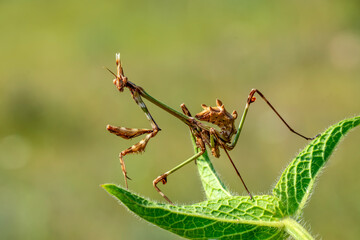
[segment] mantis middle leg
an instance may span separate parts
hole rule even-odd
[[[200,152],[197,153],[177,166],[170,170],[159,176],[153,181],[153,185],[154,187],[162,197],[166,199],[170,204],[173,204],[169,198],[161,191],[157,185],[160,181],[164,184],[168,183],[167,182],[167,178],[168,176],[184,166],[189,163],[195,160],[199,157],[204,153],[206,149],[205,144],[198,132],[197,132],[192,128],[190,126],[190,131],[192,132],[196,139],[196,143],[200,149]],[[189,111],[183,103],[181,107],[185,115],[191,117],[191,115]]]

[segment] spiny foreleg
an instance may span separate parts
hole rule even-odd
[[[140,129],[120,127],[116,127],[109,125],[107,126],[107,130],[112,133],[125,139],[130,139],[147,133],[146,137],[139,142],[134,145],[123,151],[119,154],[119,158],[122,169],[124,176],[126,187],[127,189],[128,187],[127,179],[131,179],[127,175],[127,173],[123,157],[128,154],[135,153],[140,153],[145,151],[146,146],[150,139],[156,135],[160,129],[152,117],[145,104],[142,100],[136,88],[134,89],[130,89],[132,95],[135,101],[141,108],[150,122],[153,129]]]
[[[125,156],[128,154],[135,153],[140,153],[145,151],[146,146],[150,139],[156,135],[159,129],[151,129],[153,130],[145,129],[135,129],[120,127],[116,127],[108,125],[107,130],[112,133],[125,139],[130,139],[134,137],[139,136],[143,134],[148,133],[145,138],[140,141],[132,146],[124,150],[119,154],[119,158],[122,169],[124,176],[126,188],[128,188],[128,186],[127,179],[131,179],[127,176],[127,173],[125,165],[123,158]]]
[[[110,125],[107,125],[107,129],[109,132],[121,137],[125,139],[130,139],[144,134],[153,132],[153,130],[151,129],[138,129],[134,128],[118,127]]]

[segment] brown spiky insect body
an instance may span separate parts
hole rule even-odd
[[[157,186],[158,182],[167,183],[167,176],[179,169],[186,164],[194,160],[200,156],[205,152],[207,146],[211,149],[212,155],[218,158],[220,155],[220,149],[223,149],[231,162],[237,174],[240,178],[251,199],[252,196],[235,165],[229,155],[227,150],[232,150],[235,146],[239,137],[249,107],[256,99],[254,96],[255,92],[259,94],[289,129],[289,130],[302,137],[308,140],[315,138],[308,138],[293,130],[278,113],[272,105],[268,101],[261,92],[256,89],[252,89],[248,96],[245,108],[238,129],[234,125],[238,115],[235,110],[230,114],[225,108],[223,104],[220,100],[216,99],[216,106],[213,107],[202,104],[203,111],[192,117],[187,107],[182,103],[181,107],[183,114],[171,108],[152,97],[141,88],[128,80],[124,73],[120,58],[120,54],[116,54],[117,75],[108,69],[115,77],[113,82],[121,93],[126,88],[128,88],[133,98],[143,111],[150,122],[152,129],[142,129],[119,127],[107,125],[107,130],[112,133],[125,139],[129,139],[146,134],[145,138],[132,146],[122,151],[119,155],[121,165],[125,180],[126,187],[128,187],[127,179],[131,179],[127,175],[125,164],[123,158],[126,154],[139,153],[144,151],[150,139],[156,136],[160,129],[151,115],[141,97],[146,99],[169,113],[188,125],[195,139],[196,144],[200,151],[179,165],[156,178],[152,183],[155,188],[169,203],[173,203],[169,199]],[[213,127],[208,126],[203,122],[211,123],[217,126],[219,130]]]
[[[217,137],[221,140],[223,144],[216,142],[213,145],[211,149],[212,153],[215,157],[220,157],[219,146],[226,146],[226,144],[231,142],[231,138],[237,131],[234,122],[237,118],[238,114],[235,110],[231,114],[227,111],[222,103],[219,99],[216,99],[216,107],[206,106],[204,103],[200,106],[205,110],[195,115],[195,118],[199,120],[199,121],[203,121],[211,123],[219,127],[220,131],[214,129],[210,130],[215,133]],[[210,131],[204,133],[205,135],[203,139],[210,147]]]

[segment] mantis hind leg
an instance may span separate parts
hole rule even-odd
[[[255,99],[254,95],[256,92],[267,104],[274,112],[286,126],[290,131],[299,136],[307,140],[312,140],[319,136],[319,134],[314,137],[307,137],[303,135],[296,131],[292,128],[289,125],[278,112],[273,106],[267,99],[260,91],[256,89],[252,89],[249,94],[244,111],[238,127],[237,132],[231,145],[230,145],[226,147],[230,150],[234,148],[237,142],[239,137],[247,115],[247,113],[251,103],[255,102],[256,98]]]

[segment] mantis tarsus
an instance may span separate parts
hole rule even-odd
[[[179,112],[159,101],[151,96],[142,88],[129,81],[124,74],[123,68],[120,59],[120,54],[116,54],[117,73],[116,74],[109,70],[115,77],[113,82],[121,93],[125,88],[129,89],[132,96],[135,101],[144,112],[151,125],[152,129],[141,129],[118,127],[107,125],[107,130],[112,133],[125,139],[130,139],[141,135],[146,134],[146,137],[134,145],[122,151],[119,155],[121,165],[124,176],[126,187],[128,188],[127,179],[130,179],[127,174],[123,157],[132,153],[139,153],[144,151],[149,140],[154,137],[161,130],[157,125],[142,99],[144,98],[172,115],[180,120],[188,126],[196,141],[196,145],[200,148],[200,151],[182,163],[172,169],[157,177],[153,182],[153,186],[159,193],[163,197],[172,204],[169,198],[161,191],[157,185],[160,182],[166,184],[168,176],[190,162],[195,160],[205,152],[207,146],[211,149],[212,155],[218,158],[220,155],[220,147],[224,150],[250,197],[252,196],[240,174],[233,162],[228,152],[235,147],[239,138],[250,104],[256,100],[253,94],[257,93],[277,115],[290,131],[307,140],[311,140],[317,137],[310,138],[303,135],[292,129],[260,91],[256,89],[252,89],[249,94],[238,128],[235,128],[234,122],[238,115],[236,111],[229,114],[220,100],[216,100],[216,107],[209,107],[202,104],[203,111],[192,117],[189,111],[185,105],[181,104],[182,113]],[[208,122],[218,126],[220,130],[214,128],[203,123]]]

